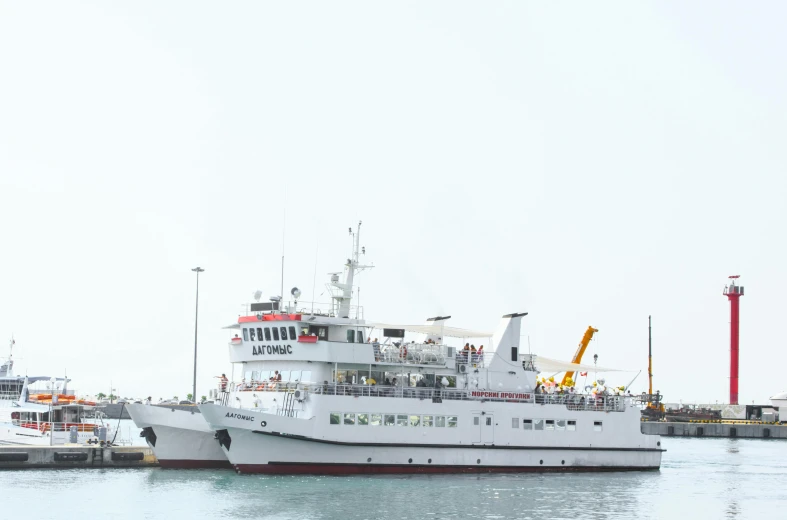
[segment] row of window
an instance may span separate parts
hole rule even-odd
[[[297,340],[297,332],[295,326],[283,327],[267,327],[247,328],[243,328],[243,337],[244,341],[276,341]]]
[[[349,425],[393,426],[430,427],[457,427],[458,421],[457,416],[444,416],[397,414],[380,414],[331,412],[329,421],[331,425],[338,425],[342,424]],[[576,431],[576,420],[526,419],[512,418],[512,428],[518,429],[521,423],[522,430],[539,431]],[[594,431],[601,432],[603,427],[602,421],[594,421]],[[474,416],[474,426],[480,426],[480,416]],[[492,417],[487,417],[486,425],[491,425]]]
[[[350,425],[392,426],[431,427],[457,427],[458,421],[457,416],[414,415],[402,414],[380,414],[358,413],[350,413],[330,412],[330,425],[337,425],[341,424]]]
[[[570,431],[576,431],[576,420],[561,420],[539,419],[523,419],[521,422],[523,430]],[[603,426],[602,421],[594,421],[594,431],[602,431]],[[512,418],[512,428],[519,429],[520,422],[520,418]],[[476,424],[478,424],[476,416]]]

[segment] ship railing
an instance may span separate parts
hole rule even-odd
[[[372,343],[375,350],[375,360],[387,363],[406,364],[445,365],[447,359],[450,359],[449,347],[443,344],[421,343],[385,344],[379,344]]]
[[[0,392],[0,400],[5,400],[14,401],[18,400],[20,396],[20,392]]]
[[[324,395],[363,397],[380,397],[428,399],[438,402],[445,400],[492,401],[564,405],[570,410],[579,411],[624,411],[627,405],[633,404],[635,396],[600,395],[584,394],[535,394],[531,392],[446,388],[417,387],[384,385],[300,382],[279,382],[263,381],[250,384],[228,384],[229,388],[245,392],[292,392],[299,390]]]
[[[100,425],[89,423],[61,422],[41,422],[17,420],[16,419],[11,421],[14,426],[37,430],[43,433],[51,431],[58,432],[69,432],[72,426],[76,426],[78,432],[96,432]]]
[[[296,302],[290,301],[286,302],[282,302],[276,313],[293,314],[309,315],[329,317],[336,317],[337,308],[335,303],[327,302],[324,301],[320,302],[302,301],[300,300]],[[364,311],[363,306],[351,305],[348,316],[352,318],[364,319]],[[251,311],[251,305],[247,309],[246,316],[252,316],[258,314],[258,312]],[[272,311],[266,311],[262,314],[270,314]]]

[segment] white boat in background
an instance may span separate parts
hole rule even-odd
[[[154,452],[162,468],[188,468],[192,469],[231,468],[229,462],[216,439],[213,431],[196,408],[192,412],[171,407],[136,403],[125,406],[137,427],[142,429],[141,435]]]
[[[289,304],[282,313],[276,306],[239,319],[236,327],[243,334],[230,341],[230,361],[243,367],[242,381],[230,383],[218,403],[199,406],[229,461],[239,473],[316,474],[427,473],[654,470],[659,468],[663,451],[659,436],[641,434],[639,398],[605,390],[573,393],[540,393],[537,378],[538,372],[603,371],[599,367],[559,362],[520,352],[521,321],[527,313],[507,314],[494,334],[449,327],[446,317],[431,318],[425,325],[395,325],[366,322],[359,311],[351,308],[354,274],[365,267],[359,264],[359,227],[355,237],[353,258],[347,262],[345,283],[332,275],[333,303],[325,313],[307,304]],[[482,354],[460,348],[467,338],[484,338]],[[419,342],[404,343],[405,332],[421,334]],[[369,341],[377,329],[384,341]],[[450,345],[447,338],[462,338],[458,345]],[[300,292],[294,288],[292,294],[296,301]]]
[[[77,444],[105,444],[110,438],[111,428],[107,425],[98,425],[85,421],[87,415],[91,415],[95,410],[95,403],[77,398],[74,392],[68,389],[69,378],[15,376],[13,372],[13,339],[9,358],[0,366],[0,444],[48,445]]]

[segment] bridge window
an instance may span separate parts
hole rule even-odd
[[[371,414],[370,424],[373,426],[380,426],[382,423],[382,415],[380,414]]]
[[[544,430],[544,421],[541,419],[534,419],[533,422],[533,429],[538,431],[540,430]]]
[[[358,425],[368,425],[369,423],[369,414],[365,413],[361,414],[358,414]]]
[[[357,331],[357,335],[356,333],[358,343],[362,343],[364,342],[364,338],[363,333],[362,331]]]
[[[603,426],[601,421],[595,421],[594,424],[594,431],[599,432],[601,432]]]
[[[531,419],[523,419],[523,430],[532,430],[533,428],[533,420]]]
[[[281,339],[282,340],[286,341],[288,339],[287,332],[287,327],[280,327]]]
[[[248,329],[247,328],[243,328],[242,331],[243,331],[243,335],[244,341],[249,341]]]
[[[346,333],[347,342],[350,343],[354,343],[355,335],[355,331],[351,330],[347,330]]]
[[[265,341],[271,341],[271,336],[270,329],[266,327],[264,330],[265,336]]]
[[[311,382],[311,371],[302,371],[300,381],[303,382]]]
[[[555,430],[555,421],[553,420],[546,420],[545,423],[546,423],[545,428],[547,430]]]
[[[289,329],[290,339],[293,340],[297,339],[296,336],[296,329],[294,326],[290,326]]]
[[[512,418],[512,428],[518,429],[519,427],[519,418]]]
[[[556,420],[555,426],[557,431],[564,431],[565,429],[565,420]]]
[[[394,426],[396,421],[395,420],[395,415],[391,415],[387,414],[384,417],[384,425],[387,426]]]
[[[250,341],[256,341],[255,336],[255,329],[250,327],[249,332]]]
[[[274,327],[272,327],[272,333],[274,342],[275,341],[279,341],[279,332],[278,328]]]
[[[424,415],[423,418],[422,425],[425,427],[432,427],[433,425],[433,416]]]
[[[445,420],[447,419],[443,416],[436,416],[435,419],[435,426],[438,427],[445,427],[446,423]]]
[[[397,416],[397,420],[396,425],[399,426],[407,426],[408,422],[408,416],[406,415],[398,414]]]
[[[458,419],[456,416],[448,416],[447,419],[447,423],[448,427],[457,427]]]
[[[354,425],[355,423],[355,414],[353,413],[345,413],[344,416],[344,424],[347,425]]]
[[[568,420],[567,423],[567,430],[570,431],[575,431],[576,429],[576,421],[572,420]]]
[[[324,326],[310,325],[309,328],[309,334],[315,334],[319,339],[324,340],[328,340],[328,327]]]
[[[410,418],[410,426],[415,427],[420,426],[420,416],[418,415],[411,415]]]
[[[257,335],[258,341],[262,341],[263,339],[263,337],[262,328],[257,328]]]
[[[331,412],[330,415],[330,424],[332,425],[336,425],[341,424],[341,414],[337,412]]]

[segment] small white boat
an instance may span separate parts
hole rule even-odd
[[[85,421],[87,415],[95,410],[95,402],[79,399],[67,387],[70,380],[65,378],[14,376],[13,371],[13,358],[10,354],[8,359],[0,366],[0,444],[48,445],[77,444],[103,444],[110,439],[110,426],[98,425]]]

